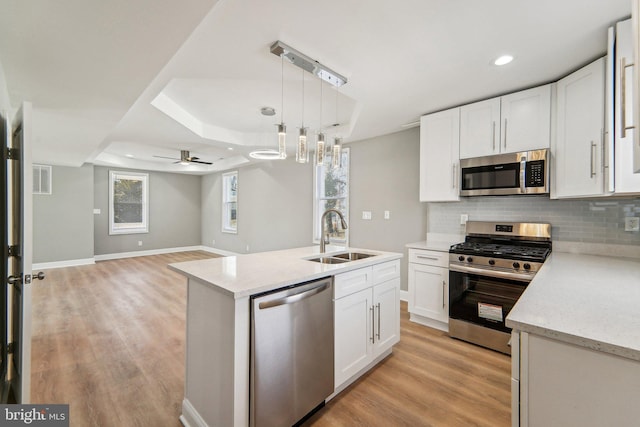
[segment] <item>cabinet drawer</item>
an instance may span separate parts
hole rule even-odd
[[[372,267],[367,267],[340,274],[334,275],[334,298],[337,299],[354,293],[372,286],[373,284],[373,271]]]
[[[373,284],[379,284],[384,282],[390,280],[400,277],[400,260],[393,260],[395,261],[384,262],[386,263],[377,264],[373,266]]]
[[[426,250],[414,249],[409,249],[409,263],[413,263],[444,267],[448,268],[449,260],[449,256],[448,252],[443,252]]]

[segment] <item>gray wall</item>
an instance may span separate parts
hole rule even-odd
[[[402,289],[407,291],[407,252],[404,246],[408,243],[424,240],[427,228],[427,205],[419,202],[419,128],[349,144],[351,149],[350,202],[350,245],[354,247],[374,249],[403,253],[402,266]],[[362,211],[372,211],[372,220],[362,220]],[[390,220],[383,219],[384,210],[390,211]]]
[[[222,174],[207,175],[202,178],[202,244],[238,253],[257,252],[312,245],[312,230],[313,196],[312,189],[313,171],[311,165],[301,165],[290,159],[283,161],[271,161],[245,167],[238,170],[238,234],[223,233],[221,220]]]
[[[93,166],[89,165],[78,168],[57,166],[52,167],[52,195],[33,195],[33,262],[38,263],[93,258],[94,254],[93,213],[94,192],[93,181]]]
[[[610,199],[604,198],[588,200],[552,200],[544,196],[510,196],[508,197],[487,197],[463,198],[460,202],[444,203],[428,203],[429,232],[450,233],[464,233],[464,226],[460,225],[460,214],[467,213],[470,220],[491,220],[548,222],[552,224],[552,240],[557,241],[565,241],[610,244],[640,245],[640,232],[624,232],[624,216],[640,216],[640,200],[636,198],[618,199]]]
[[[94,225],[95,255],[100,255],[136,251],[201,245],[201,177],[197,176],[145,171],[141,171],[149,174],[149,233],[122,235],[109,235],[108,193],[109,187],[109,170],[125,170],[127,169],[102,167],[96,166],[94,170],[94,207],[101,209],[101,214],[94,216]],[[138,246],[138,241],[143,241],[142,246]]]

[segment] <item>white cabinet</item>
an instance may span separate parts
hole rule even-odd
[[[335,385],[336,389],[364,372],[367,367],[400,340],[400,306],[399,302],[400,280],[400,261],[392,261],[336,275],[334,281],[335,300],[334,304],[335,326]]]
[[[604,132],[604,83],[605,59],[601,58],[560,80],[557,84],[556,134],[551,149],[553,164],[552,198],[600,196],[605,192],[603,144]]]
[[[478,157],[501,153],[509,153],[544,148],[548,148],[550,144],[551,92],[550,85],[545,85],[460,107],[460,158],[469,158]]]
[[[632,35],[633,57],[633,63],[636,64],[633,68],[632,73],[633,80],[632,85],[632,99],[633,105],[640,106],[640,17],[640,0],[632,0]],[[636,173],[640,173],[640,131],[633,133],[633,168]],[[640,124],[640,107],[633,110],[633,124]]]
[[[459,201],[459,111],[459,107],[421,117],[420,140],[420,201]]]
[[[616,24],[615,39],[615,54],[609,51],[609,55],[615,57],[615,87],[614,106],[615,128],[614,132],[615,160],[615,179],[614,190],[616,194],[625,194],[640,193],[640,174],[634,174],[633,161],[633,142],[635,129],[624,129],[631,127],[633,122],[634,105],[632,101],[633,93],[633,68],[628,64],[633,64],[632,27],[631,19]]]
[[[611,354],[527,333],[521,332],[519,357],[512,357],[512,364],[518,378],[512,375],[512,380],[520,399],[512,399],[512,426],[579,426],[583,427],[610,426],[636,426],[640,417],[640,406],[637,399],[640,394],[640,362]]]
[[[408,309],[411,321],[442,330],[448,331],[448,288],[449,284],[448,253],[444,252],[416,249],[409,249],[408,278],[408,290],[409,294]]]

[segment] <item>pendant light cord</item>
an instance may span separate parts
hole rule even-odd
[[[304,79],[305,75],[304,74],[304,69],[302,69],[302,121],[302,126],[300,126],[304,129],[304,89],[305,91]]]
[[[284,100],[284,56],[282,53],[281,58],[281,124],[285,122],[283,122]]]

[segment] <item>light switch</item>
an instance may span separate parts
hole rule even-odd
[[[370,211],[363,211],[362,214],[362,219],[365,220],[371,220],[372,218],[372,212]]]
[[[385,220],[389,220],[390,218],[390,211],[386,210],[384,212],[384,218]]]

